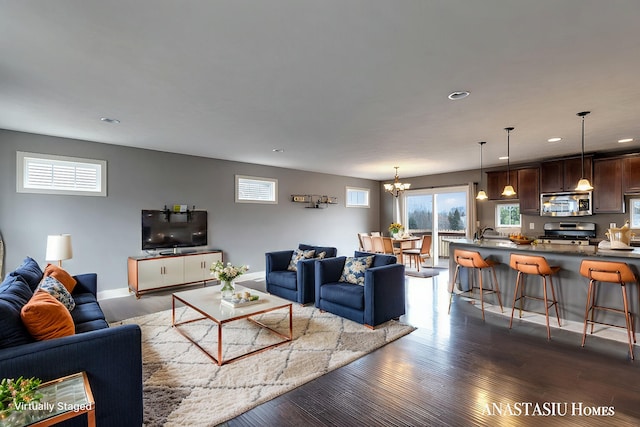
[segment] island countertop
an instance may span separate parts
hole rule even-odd
[[[586,258],[627,263],[638,276],[640,276],[640,247],[632,250],[619,250],[603,249],[593,245],[583,245],[533,244],[521,245],[505,240],[486,239],[475,241],[471,239],[446,239],[449,243],[451,279],[456,266],[453,254],[456,249],[478,251],[482,257],[497,261],[496,271],[505,312],[511,310],[517,272],[509,266],[511,253],[527,254],[545,257],[550,265],[559,266],[560,270],[553,278],[558,298],[560,318],[583,323],[589,279],[580,274],[580,263]],[[598,302],[608,306],[621,306],[622,302],[620,285],[606,284],[600,287]],[[640,325],[640,301],[637,283],[630,283],[627,287],[631,310],[634,315],[637,330]],[[528,277],[527,292],[541,293],[540,279],[536,277]],[[624,318],[616,313],[601,313],[603,320],[616,324],[624,323]],[[544,308],[533,300],[531,307],[533,311],[544,313]],[[467,281],[462,287],[468,286],[469,277],[462,279]],[[493,303],[491,297],[487,297],[487,302]],[[460,288],[462,282],[455,284]]]
[[[447,242],[473,246],[480,248],[490,248],[522,251],[529,252],[553,253],[569,255],[588,256],[614,257],[621,258],[631,258],[640,259],[640,248],[633,248],[621,250],[600,248],[595,245],[577,245],[545,244],[537,243],[520,245],[507,240],[485,239],[478,240],[466,239],[445,239]]]

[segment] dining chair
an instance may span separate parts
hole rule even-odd
[[[401,254],[401,249],[397,247],[395,247],[393,243],[393,239],[390,237],[382,237],[383,247],[383,253],[386,254],[393,255],[397,257]]]
[[[368,235],[363,235],[362,237],[363,251],[371,253],[374,252],[373,246],[372,237]]]
[[[420,267],[423,260],[423,258],[429,258],[432,256],[430,254],[432,242],[432,235],[423,235],[422,237],[421,244],[419,248],[415,248],[407,249],[402,250],[403,260],[405,255],[409,260],[410,268],[412,264],[414,260],[416,264],[417,271],[420,271]]]
[[[366,233],[357,233],[358,240],[359,244],[359,249],[360,251],[364,251],[364,247],[363,236],[368,236],[368,234]]]
[[[372,236],[373,252],[382,254],[383,252],[384,254],[384,247],[383,238],[380,236]]]
[[[381,236],[381,233],[380,232],[376,232],[374,231],[369,234],[373,237],[377,237]]]

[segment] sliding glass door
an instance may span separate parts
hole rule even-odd
[[[432,259],[437,266],[437,259],[449,257],[448,244],[442,240],[447,237],[457,237],[462,238],[469,235],[470,210],[468,205],[469,197],[469,186],[459,186],[455,187],[448,187],[405,191],[402,204],[403,224],[406,224],[407,230],[414,235],[431,234],[433,245],[431,252]]]

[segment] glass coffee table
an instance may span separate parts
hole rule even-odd
[[[253,295],[259,295],[258,303],[237,307],[231,307],[223,303],[221,299],[221,285],[177,292],[172,295],[172,324],[176,329],[180,333],[220,366],[278,346],[291,341],[293,337],[292,312],[292,302],[275,296],[250,289],[236,286],[236,291],[241,293],[246,289]],[[243,319],[248,320],[278,336],[282,340],[224,360],[223,355],[223,325]],[[197,341],[182,330],[179,326],[203,320],[210,320],[217,324],[217,348],[216,355],[210,353]],[[288,309],[288,334],[280,332],[255,319],[255,316],[282,309]],[[176,322],[176,303],[180,303],[203,316]]]

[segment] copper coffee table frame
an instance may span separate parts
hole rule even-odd
[[[255,295],[259,295],[263,302],[247,306],[234,308],[221,305],[220,290],[222,286],[214,286],[174,293],[172,297],[172,325],[177,331],[191,342],[216,363],[220,366],[229,363],[292,341],[293,336],[292,313],[292,306],[291,302],[275,296],[256,291],[251,289],[250,292]],[[261,327],[266,329],[284,340],[226,360],[222,358],[223,330],[223,324],[246,319]],[[207,319],[211,320],[217,324],[218,333],[217,352],[217,358],[184,332],[178,326]],[[288,336],[250,317],[281,309],[288,308],[289,312],[289,331]],[[176,323],[175,316],[176,300],[204,316]],[[243,291],[236,287],[239,292]]]

